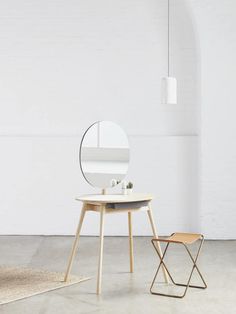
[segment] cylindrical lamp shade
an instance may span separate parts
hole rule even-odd
[[[161,97],[161,103],[164,104],[177,104],[177,81],[175,77],[163,77],[162,80],[161,85],[162,90]]]

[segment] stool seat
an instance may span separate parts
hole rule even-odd
[[[167,238],[167,241],[184,243],[187,244],[191,244],[195,242],[201,238],[202,236],[201,234],[189,233],[174,233],[174,234]]]

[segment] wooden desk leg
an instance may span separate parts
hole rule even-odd
[[[80,234],[84,218],[86,210],[86,205],[83,205],[80,216],[80,218],[76,233],[76,234],[73,245],[71,253],[68,264],[66,272],[64,279],[65,283],[67,281],[70,274],[71,269],[73,261],[75,256],[79,241]]]
[[[158,238],[157,230],[154,222],[151,206],[149,204],[149,208],[147,212],[149,217],[150,223],[152,228],[153,234],[155,238]],[[163,265],[162,268],[162,269],[166,284],[167,283],[169,283],[169,278],[166,270]],[[161,256],[162,256],[162,250],[159,242],[157,242],[157,249]]]
[[[97,281],[97,294],[100,294],[101,292],[102,267],[103,257],[103,252],[104,234],[104,221],[105,209],[102,205],[100,212],[100,241],[99,258],[98,268]]]
[[[134,258],[133,253],[133,243],[132,226],[132,213],[130,212],[128,212],[128,220],[129,236],[129,243],[130,259],[130,272],[133,273]]]

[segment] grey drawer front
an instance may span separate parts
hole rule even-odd
[[[138,201],[134,202],[120,203],[110,203],[106,205],[106,208],[113,209],[131,209],[140,208],[148,205],[149,201]]]

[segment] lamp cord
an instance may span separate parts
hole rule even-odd
[[[170,0],[168,0],[168,76],[169,78],[170,66],[170,2],[169,4]]]

